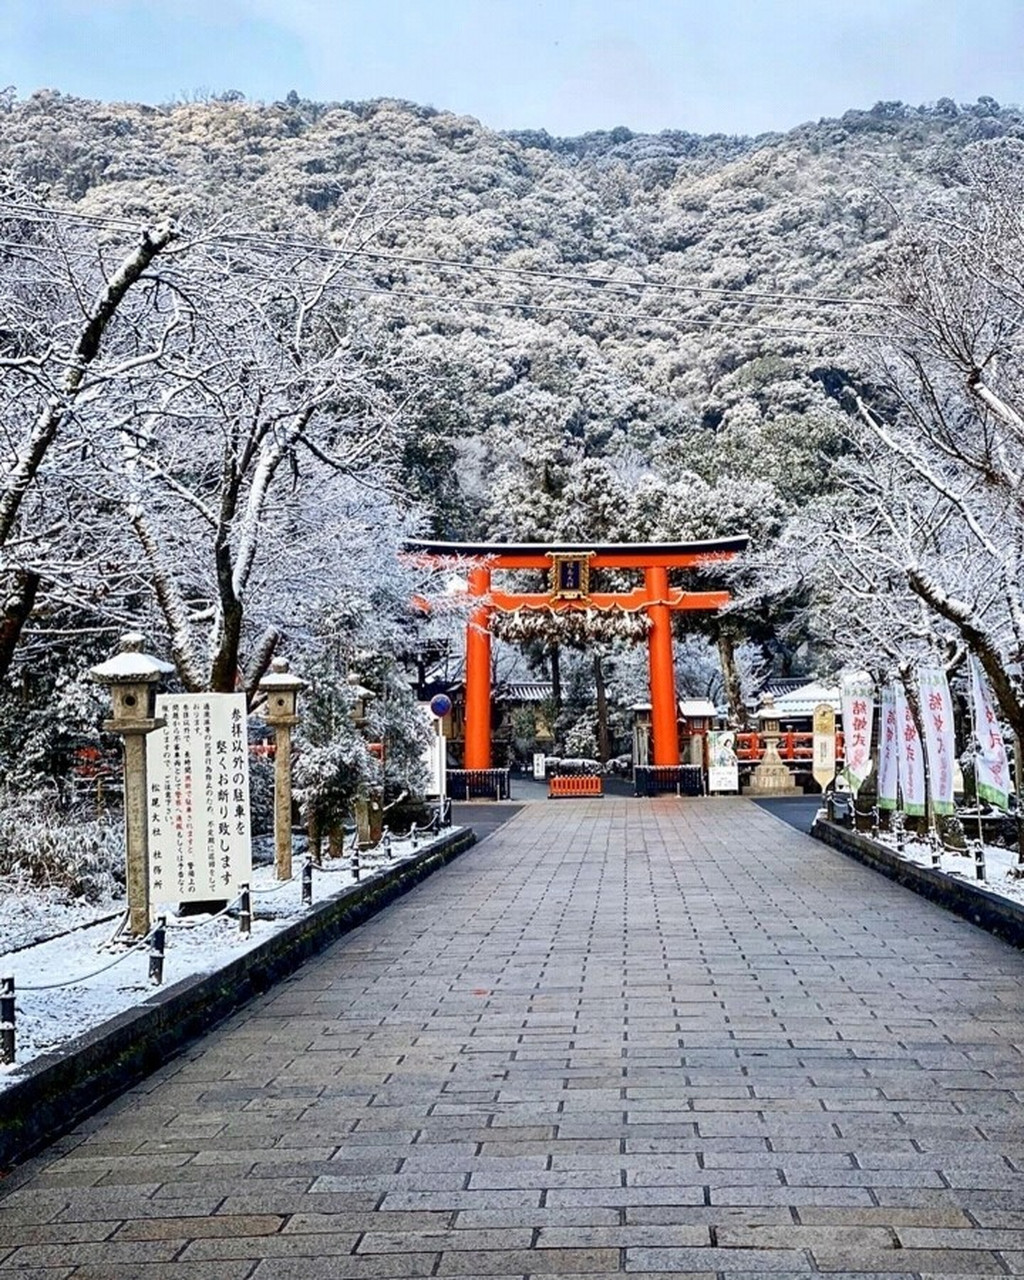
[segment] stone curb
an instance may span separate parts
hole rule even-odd
[[[447,833],[415,857],[339,891],[251,950],[217,971],[185,979],[30,1064],[0,1094],[0,1174],[65,1133],[167,1061],[219,1021],[280,980],[345,933],[365,921],[474,844],[477,836],[470,828]]]
[[[843,853],[857,860],[1017,947],[1024,948],[1024,906],[1004,898],[978,884],[973,884],[904,858],[891,849],[858,832],[819,818],[811,828],[811,835]]]

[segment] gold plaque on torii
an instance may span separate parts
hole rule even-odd
[[[590,587],[590,559],[593,553],[559,553],[547,553],[552,561],[550,573],[550,593],[553,599],[572,600],[586,599],[589,595]]]

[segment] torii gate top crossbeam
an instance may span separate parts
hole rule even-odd
[[[566,543],[474,543],[410,540],[403,545],[406,553],[437,559],[488,561],[489,567],[505,569],[550,569],[553,555],[568,556],[588,556],[590,567],[597,569],[690,568],[729,559],[746,549],[749,540],[746,534],[722,539],[692,542],[643,544],[639,543],[586,544]]]

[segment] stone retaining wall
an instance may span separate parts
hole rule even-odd
[[[972,883],[901,857],[896,851],[864,834],[819,817],[810,831],[814,837],[946,908],[1017,947],[1024,948],[1024,907],[986,888],[983,883]]]
[[[399,897],[476,842],[471,829],[449,832],[413,858],[378,872],[322,901],[279,932],[216,972],[189,978],[157,993],[143,1003],[27,1065],[0,1094],[0,1172],[48,1144],[167,1061],[219,1021],[299,967],[307,959]]]

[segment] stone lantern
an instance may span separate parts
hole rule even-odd
[[[778,754],[777,743],[781,735],[780,718],[771,693],[764,693],[758,717],[760,735],[764,742],[764,753],[760,762],[754,770],[749,787],[745,789],[745,794],[757,796],[767,796],[791,793],[796,790],[795,778]]]
[[[124,757],[124,791],[128,933],[136,938],[148,932],[150,920],[149,885],[149,859],[145,735],[164,726],[165,720],[154,716],[157,686],[164,677],[174,671],[173,666],[143,652],[144,639],[140,633],[129,633],[122,638],[120,650],[115,656],[91,669],[91,678],[111,689],[112,716],[103,722],[103,730],[122,736]]]
[[[278,880],[289,880],[292,874],[292,850],[291,817],[292,802],[291,731],[299,722],[297,711],[297,697],[307,686],[305,681],[290,671],[287,660],[283,658],[274,658],[270,672],[260,681],[259,688],[267,696],[263,711],[264,719],[275,729],[275,867]]]
[[[634,716],[633,737],[633,760],[634,766],[648,766],[650,762],[650,751],[652,727],[652,707],[650,703],[638,703],[631,707]]]
[[[355,727],[360,728],[365,724],[368,712],[368,702],[375,697],[374,692],[362,685],[356,677],[349,675],[350,692],[353,697],[351,712],[351,718]]]

